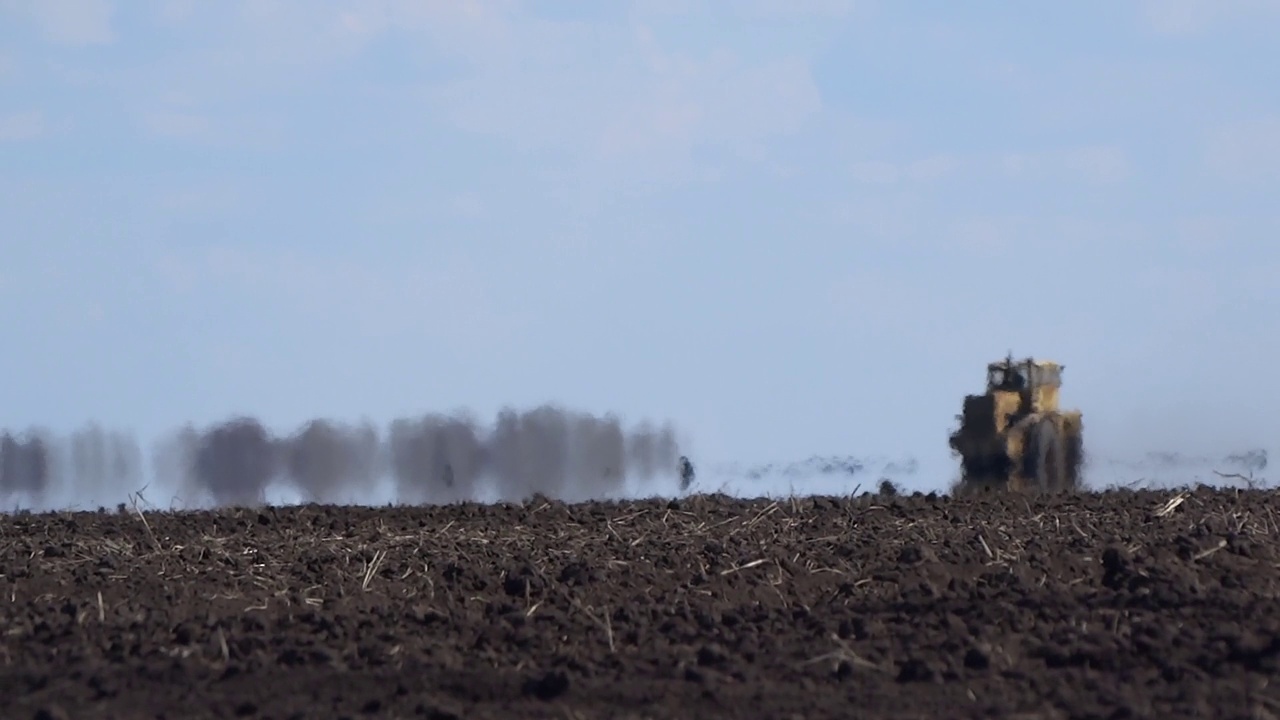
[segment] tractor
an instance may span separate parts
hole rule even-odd
[[[1051,361],[1028,358],[1015,361],[1010,353],[1006,359],[988,364],[986,393],[965,397],[962,414],[956,416],[961,427],[950,435],[950,448],[961,457],[962,476],[958,490],[1064,491],[1079,488],[1083,456],[1081,412],[1058,409],[1063,366]]]

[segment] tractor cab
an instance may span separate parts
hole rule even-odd
[[[1020,414],[1056,410],[1063,366],[1051,361],[1030,358],[1015,360],[1010,354],[1005,359],[988,364],[987,390],[990,395],[1010,398],[998,403],[1004,412],[1016,412]],[[1017,411],[1009,407],[1011,395],[1015,395]]]
[[[989,390],[1019,391],[1025,388],[1027,379],[1024,373],[1013,363],[1009,361],[1001,361],[988,365],[988,377],[987,384]]]
[[[1027,359],[1016,361],[1010,355],[1006,359],[988,364],[988,391],[1013,391],[1032,390],[1043,387],[1056,388],[1061,387],[1061,374],[1064,367],[1051,361],[1043,360]]]

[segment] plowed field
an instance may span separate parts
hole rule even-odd
[[[1192,493],[1126,492],[1056,498],[880,498],[741,501],[719,497],[617,504],[397,508],[305,507],[170,514],[133,511],[0,517],[0,718],[199,718],[508,718],[1129,717],[1280,718],[1279,500],[1271,493],[1200,489]]]

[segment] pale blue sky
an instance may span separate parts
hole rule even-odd
[[[0,0],[0,371],[6,379],[0,425],[68,430],[90,418],[149,437],[189,420],[205,424],[242,411],[287,431],[313,416],[376,420],[465,406],[487,418],[501,406],[556,401],[579,409],[676,421],[703,463],[797,459],[814,454],[917,454],[928,472],[913,483],[942,488],[953,465],[945,441],[964,393],[981,389],[984,364],[1010,350],[1066,363],[1064,401],[1085,410],[1090,448],[1108,454],[1131,448],[1216,452],[1275,443],[1280,377],[1272,365],[1280,256],[1280,2],[1273,0],[1082,1],[1069,3],[640,0],[625,2],[478,0]]]

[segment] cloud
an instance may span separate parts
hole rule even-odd
[[[752,15],[769,17],[778,16],[797,16],[835,18],[848,17],[862,4],[854,0],[747,0],[742,3],[746,12]]]
[[[152,207],[161,215],[167,214],[174,219],[188,220],[220,218],[224,220],[245,207],[247,202],[244,191],[231,184],[212,181],[203,183],[170,185],[158,193],[149,196],[153,203]]]
[[[806,120],[823,109],[820,93],[807,62],[798,58],[748,58],[725,50],[696,55],[664,50],[656,34],[647,27],[589,26],[584,24],[531,21],[512,26],[507,60],[474,63],[470,73],[433,92],[432,98],[463,131],[496,136],[525,149],[565,151],[581,163],[611,166],[657,165],[666,169],[685,168],[698,150],[707,149],[744,157],[759,157],[765,140],[799,131]]]
[[[159,100],[146,103],[134,116],[135,123],[144,133],[159,138],[226,147],[277,147],[286,136],[284,119],[270,114],[246,112],[228,103],[202,102],[190,91],[170,92]]]
[[[229,291],[242,301],[301,322],[321,322],[329,328],[348,328],[373,337],[427,332],[435,342],[462,343],[473,348],[490,348],[522,335],[528,318],[518,310],[499,308],[490,282],[482,270],[461,257],[403,258],[395,262],[357,261],[295,250],[254,247],[222,246],[207,249],[165,253],[148,264],[152,275],[172,291],[187,294],[207,294]]]
[[[854,164],[852,170],[853,179],[861,183],[879,185],[893,185],[901,183],[913,183],[937,180],[954,172],[961,165],[955,157],[948,155],[937,155],[907,163],[896,163],[885,161],[862,161]]]
[[[208,118],[198,114],[168,111],[146,113],[142,119],[143,124],[148,130],[157,135],[169,137],[183,137],[187,138],[203,135],[209,130],[210,124]]]
[[[1205,153],[1205,162],[1212,171],[1227,179],[1248,181],[1280,179],[1280,115],[1228,124],[1210,133]]]
[[[915,327],[920,319],[930,317],[933,302],[911,287],[874,269],[851,270],[825,287],[825,309],[835,322],[851,332],[886,335]],[[860,341],[871,339],[860,335]]]
[[[947,234],[951,243],[969,253],[975,253],[988,258],[1004,255],[1017,246],[1027,247],[1027,225],[1024,218],[1013,216],[977,216],[958,219],[952,224]]]
[[[848,198],[836,201],[832,210],[831,219],[837,226],[849,229],[856,237],[859,243],[877,245],[882,247],[916,243],[921,230],[920,202],[904,192],[894,191],[873,196],[866,193],[858,193]]]
[[[1280,3],[1276,0],[1142,0],[1140,4],[1141,17],[1147,28],[1156,33],[1166,35],[1188,35],[1202,32],[1219,23],[1258,17],[1274,20],[1280,17]]]
[[[1142,7],[1143,18],[1150,29],[1162,34],[1184,34],[1200,30],[1209,24],[1217,13],[1220,5],[1225,4],[1227,0],[1144,0]]]
[[[198,9],[197,0],[154,0],[152,6],[156,16],[164,22],[170,24],[179,24],[190,20],[196,13]]]
[[[1113,184],[1127,179],[1132,173],[1132,166],[1125,151],[1118,146],[1084,146],[1032,153],[1009,153],[997,156],[981,156],[962,160],[957,154],[945,153],[910,161],[863,160],[853,163],[850,170],[851,177],[860,184],[887,187],[933,182],[953,175],[962,170],[969,172],[990,172],[994,166],[996,172],[1010,178],[1027,179],[1053,179],[1072,178],[1098,184]]]
[[[1006,153],[997,160],[1002,173],[1011,178],[1031,179],[1035,177],[1061,177],[1064,173],[1092,183],[1109,184],[1120,182],[1131,176],[1133,169],[1127,154],[1122,148],[1116,146],[1099,145],[1075,147],[1051,151],[1027,153]]]
[[[705,16],[711,14],[724,18],[726,13],[751,19],[772,18],[846,18],[867,4],[862,0],[742,0],[732,3],[724,3],[719,0],[631,0],[630,5],[633,16],[647,18]]]
[[[42,111],[27,111],[0,115],[0,142],[16,142],[36,139],[44,135],[46,131],[46,125]]]
[[[844,1],[810,0],[797,6],[765,0],[742,5],[727,15],[718,3],[706,3],[703,15],[679,20],[654,19],[636,12],[593,12],[583,20],[537,14],[534,4],[505,0],[231,0],[212,4],[183,0],[151,0],[143,8],[156,32],[188,39],[162,62],[113,68],[111,72],[76,68],[93,76],[89,82],[117,94],[132,108],[134,124],[144,133],[171,140],[241,146],[246,142],[277,147],[306,136],[297,131],[325,120],[287,112],[290,102],[343,87],[346,74],[357,70],[372,80],[347,91],[383,105],[394,123],[418,131],[442,123],[487,141],[538,154],[547,192],[588,206],[594,194],[615,191],[621,182],[645,187],[722,178],[726,163],[768,161],[773,140],[805,131],[826,108],[809,57],[817,36],[782,48],[719,32],[690,45],[687,22],[710,28],[730,22],[760,25],[759,13],[788,13],[796,21],[819,25],[856,7]],[[0,7],[16,10],[43,22],[64,41],[105,42],[115,37],[107,0],[62,0],[49,5],[0,0]]]
[[[1076,148],[1063,153],[1062,161],[1065,168],[1092,182],[1106,184],[1118,182],[1127,178],[1131,171],[1129,160],[1121,148],[1101,146]]]
[[[65,45],[91,45],[112,43],[117,38],[111,24],[115,9],[111,0],[0,0],[0,11],[25,16],[37,25],[50,42]]]
[[[274,0],[270,2],[241,2],[237,27],[254,40],[257,53],[267,52],[276,59],[289,58],[299,62],[327,60],[360,51],[371,43],[398,34],[426,40],[431,50],[474,62],[502,60],[504,48],[512,41],[512,25],[529,23],[532,19],[519,15],[520,3],[509,0],[426,0],[326,0]]]
[[[945,244],[968,254],[974,254],[986,258],[1002,258],[1018,265],[1023,252],[1033,251],[1041,264],[1068,263],[1079,253],[1099,254],[1120,246],[1133,247],[1143,240],[1142,227],[1120,220],[1101,220],[1085,215],[1051,215],[1035,213],[967,212],[949,220],[941,220],[940,231],[930,229],[932,234],[946,238]]]
[[[768,53],[735,43],[696,51],[669,48],[662,32],[630,16],[585,20],[550,19],[533,14],[518,2],[422,2],[407,0],[276,0],[236,4],[229,23],[209,23],[229,29],[220,49],[188,56],[191,65],[179,74],[183,87],[237,94],[248,92],[243,79],[259,85],[280,78],[295,93],[303,72],[318,84],[325,76],[320,70],[332,62],[349,60],[383,42],[412,41],[414,49],[407,62],[433,63],[443,59],[451,71],[427,81],[410,81],[397,90],[402,108],[425,119],[442,116],[463,132],[489,136],[524,150],[553,152],[576,170],[649,169],[672,175],[688,170],[694,156],[704,149],[741,158],[761,158],[768,139],[797,132],[824,107],[807,58],[799,54]],[[148,116],[149,128],[167,135],[194,135],[200,124],[189,115],[165,113]],[[828,0],[812,0],[794,11],[769,2],[757,2],[752,12],[839,13],[850,4]],[[171,2],[157,7],[182,18],[189,7]],[[718,22],[716,13],[697,21]]]

